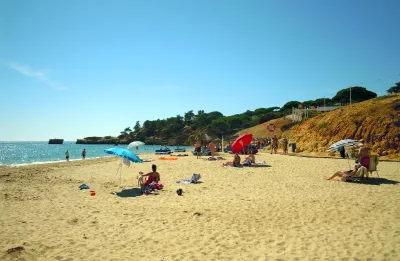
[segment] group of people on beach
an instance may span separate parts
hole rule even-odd
[[[275,134],[274,136],[271,140],[271,154],[277,154],[278,147],[279,145],[278,139]],[[285,137],[284,136],[281,142],[282,146],[283,154],[288,154],[288,149],[289,143],[287,138]],[[295,143],[291,143],[290,145],[292,146],[292,153],[294,153],[296,148]]]
[[[369,169],[370,160],[369,156],[368,149],[364,147],[360,147],[359,152],[360,156],[353,170],[347,171],[339,171],[334,173],[328,180],[331,180],[338,176],[343,181],[347,181],[349,177],[356,175],[360,169],[365,171]],[[139,172],[138,183],[144,193],[147,194],[148,188],[150,187],[160,189],[162,189],[162,185],[160,183],[160,174],[157,170],[157,167],[154,163],[152,166],[152,171],[146,174]],[[239,153],[235,153],[232,161],[227,162],[222,165],[228,167],[240,167],[248,165],[256,164],[256,160],[254,155],[252,154],[247,155],[243,162],[240,157]],[[201,157],[200,153],[201,151],[201,144],[200,139],[197,139],[195,145],[197,154],[197,158]],[[284,154],[287,154],[287,140],[285,137],[282,142],[284,149]],[[215,151],[215,145],[212,141],[209,146],[213,158]],[[277,145],[277,140],[275,135],[272,144]],[[275,152],[277,146],[274,146],[271,150]]]
[[[86,157],[86,149],[83,149],[82,153],[81,154],[83,161]],[[69,153],[68,149],[65,153],[66,160],[68,163],[69,159]]]
[[[359,156],[355,163],[354,168],[355,169],[344,171],[340,171],[336,172],[330,177],[326,180],[331,180],[337,177],[339,177],[341,181],[347,181],[360,173],[360,179],[365,179],[364,174],[369,170],[370,166],[370,160],[369,149],[366,147],[361,146],[360,148],[359,146]],[[338,151],[341,152],[341,150]]]

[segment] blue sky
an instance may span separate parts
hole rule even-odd
[[[1,0],[0,5],[0,106],[1,116],[0,141],[43,140],[56,137],[72,140],[89,136],[117,135],[126,127],[133,127],[135,123],[181,115],[190,110],[219,111],[226,116],[263,107],[281,106],[288,101],[295,100],[301,101],[334,96],[336,92],[351,85],[361,85],[381,96],[400,79],[400,46],[399,21],[400,1],[322,0],[242,1],[232,0],[174,1],[98,1],[80,0],[58,1]]]

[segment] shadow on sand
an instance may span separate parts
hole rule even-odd
[[[369,177],[371,178],[365,179],[361,180],[363,181],[351,182],[354,183],[369,185],[379,185],[377,186],[384,184],[391,185],[395,185],[399,184],[399,181],[391,180],[384,178],[373,178]]]
[[[270,167],[272,166],[270,165],[261,165],[254,164],[250,165],[243,165],[243,167],[257,168]]]
[[[129,189],[125,189],[120,192],[117,192],[116,195],[120,197],[133,197],[142,196],[143,194],[141,188],[133,188]]]

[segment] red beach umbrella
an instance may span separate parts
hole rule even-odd
[[[243,135],[242,135],[235,140],[232,145],[232,153],[238,153],[245,147],[249,144],[251,143],[252,139],[252,134],[245,134]]]

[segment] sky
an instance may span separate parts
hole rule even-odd
[[[363,86],[381,96],[400,79],[400,43],[399,22],[400,0],[338,0],[334,1],[312,0],[222,0],[108,1],[76,0],[60,1],[0,0],[0,141],[44,141],[55,137],[71,141],[90,136],[116,136],[127,127],[133,128],[136,121],[155,120],[178,116],[192,110],[196,113],[200,110],[207,112],[218,111],[227,116],[259,108],[280,107],[290,100],[303,101],[326,97],[331,99],[339,90],[353,86]]]

